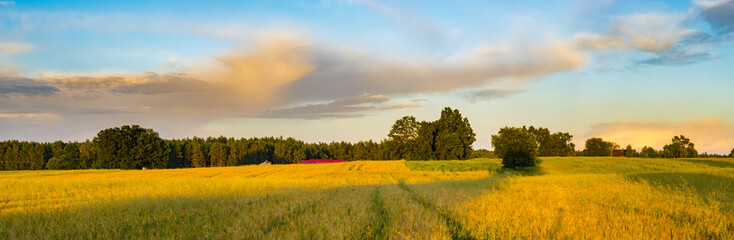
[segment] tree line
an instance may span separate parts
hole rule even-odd
[[[664,145],[662,149],[656,150],[649,146],[643,146],[639,152],[630,145],[627,145],[625,149],[622,150],[618,144],[604,140],[600,138],[591,138],[585,141],[585,149],[577,154],[581,156],[612,156],[614,150],[621,150],[625,157],[656,158],[684,158],[707,157],[734,157],[734,148],[729,156],[704,153],[705,154],[699,154],[695,148],[695,144],[688,138],[683,135],[672,137],[670,144]]]
[[[258,164],[267,161],[276,164],[294,164],[306,159],[329,158],[351,160],[438,159],[463,159],[492,156],[489,151],[474,151],[470,146],[475,140],[475,136],[467,118],[463,118],[457,109],[445,108],[438,120],[417,122],[414,117],[407,117],[397,121],[387,139],[377,142],[371,140],[354,143],[344,142],[318,143],[308,143],[293,138],[273,137],[235,139],[223,137],[193,138],[167,140],[160,138],[157,132],[137,125],[117,127],[101,130],[92,141],[76,142],[66,142],[58,141],[51,143],[25,142],[14,140],[0,142],[0,170],[78,169],[126,169],[159,168],[212,167]]]
[[[234,138],[216,137],[203,138],[196,137],[192,138],[167,140],[151,138],[156,140],[125,138],[124,140],[107,142],[103,141],[65,142],[58,141],[51,143],[25,142],[14,140],[0,142],[0,170],[80,169],[123,169],[210,167],[258,164],[267,161],[276,164],[286,164],[297,163],[304,159],[323,158],[334,158],[351,160],[378,160],[397,159],[392,152],[395,148],[384,142],[364,141],[353,143],[343,142],[321,143],[308,143],[292,138],[273,137],[255,138]],[[143,129],[136,125],[119,128]],[[143,130],[152,132],[151,128]],[[125,145],[126,141],[132,145]]]
[[[611,156],[620,145],[597,138],[587,140],[583,151],[576,152],[572,134],[561,132],[552,133],[549,129],[541,127],[505,127],[492,137],[494,152],[483,149],[474,150],[471,146],[476,136],[468,120],[457,110],[446,107],[442,111],[439,119],[432,121],[418,121],[412,116],[402,117],[393,124],[386,139],[379,142],[374,141],[317,143],[308,143],[293,138],[273,137],[253,138],[199,137],[166,140],[161,138],[157,132],[137,125],[129,125],[101,130],[94,139],[81,142],[59,142],[43,143],[12,140],[0,142],[0,170],[81,169],[123,169],[213,167],[258,164],[267,161],[276,164],[293,164],[307,159],[328,158],[352,160],[447,160],[483,157],[501,157],[505,166],[532,166],[538,163],[539,156]],[[682,135],[675,137],[659,151],[647,146],[637,153],[629,144],[623,153],[628,157],[710,157],[719,155],[699,154],[690,140]],[[730,156],[734,157],[734,148]]]

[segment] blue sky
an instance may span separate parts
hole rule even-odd
[[[602,137],[622,145],[662,147],[674,135],[689,135],[700,151],[727,153],[734,145],[734,83],[731,65],[734,52],[734,1],[495,1],[382,1],[374,0],[270,1],[0,1],[0,138],[42,141],[91,139],[100,129],[127,124],[138,124],[157,130],[166,138],[225,135],[235,137],[290,136],[309,141],[383,140],[395,119],[412,114],[420,120],[435,120],[444,106],[456,108],[469,118],[477,135],[476,147],[491,148],[488,138],[504,126],[536,125],[573,134],[579,148],[588,137]]]

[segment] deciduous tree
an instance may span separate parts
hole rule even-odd
[[[610,142],[605,141],[600,138],[591,138],[586,140],[585,144],[585,148],[583,151],[583,156],[610,156],[612,151],[615,144]]]
[[[637,151],[633,149],[631,145],[627,145],[627,147],[625,149],[625,156],[630,158],[633,157],[638,157]]]
[[[640,150],[639,157],[648,158],[657,158],[658,156],[658,152],[651,147],[645,146]]]
[[[664,157],[669,158],[677,158],[696,157],[698,153],[695,147],[694,143],[691,142],[690,139],[682,135],[678,136],[674,136],[671,140],[671,144],[666,145],[663,147]]]
[[[533,135],[523,128],[513,127],[505,127],[500,129],[497,135],[492,135],[491,140],[495,155],[501,158],[503,166],[507,168],[524,167],[529,167],[537,165],[540,161],[537,157],[538,146]]]
[[[458,110],[447,107],[442,110],[440,118],[435,123],[436,128],[435,149],[437,158],[442,160],[461,159],[468,159],[471,153],[471,146],[475,139],[476,134],[473,131],[469,122],[468,118],[464,118]]]
[[[100,168],[137,169],[144,167],[149,168],[166,168],[168,165],[168,155],[170,150],[164,140],[159,137],[158,133],[150,129],[142,128],[137,125],[125,125],[120,127],[110,128],[100,131],[93,140],[94,146],[97,150],[97,158],[93,163],[93,167]]]

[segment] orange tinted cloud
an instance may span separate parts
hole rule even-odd
[[[204,115],[212,117],[240,115],[253,115],[282,103],[281,90],[309,73],[315,67],[307,59],[307,43],[294,38],[280,37],[262,37],[258,44],[247,50],[237,49],[218,57],[210,65],[200,65],[189,67],[185,72],[171,73],[105,74],[46,73],[35,79],[28,79],[17,77],[0,77],[0,94],[31,95],[28,83],[38,83],[56,90],[51,94],[45,94],[45,99],[34,99],[37,103],[34,107],[41,111],[51,109],[63,112],[85,112],[89,109],[112,109],[111,106],[150,107],[156,112],[167,112],[190,115]],[[26,84],[13,88],[9,81],[14,79],[23,79],[13,81]],[[79,102],[80,99],[94,99],[94,101]],[[9,108],[16,104],[8,104]],[[14,103],[20,101],[15,98]]]
[[[308,59],[307,51],[309,47],[308,43],[299,39],[286,37],[263,37],[253,51],[234,51],[221,57],[217,58],[219,64],[218,68],[212,70],[202,69],[209,72],[201,72],[195,73],[201,79],[205,79],[221,88],[221,93],[240,101],[251,107],[271,106],[281,101],[280,92],[283,88],[300,79],[311,72],[315,67]]]
[[[233,116],[258,116],[270,109],[279,109],[285,106],[296,109],[301,105],[348,99],[368,93],[380,95],[396,95],[420,93],[443,92],[481,87],[491,84],[508,84],[518,87],[530,80],[549,74],[577,68],[589,61],[585,50],[573,43],[552,43],[542,46],[507,46],[488,55],[480,48],[465,55],[457,56],[455,61],[445,62],[407,61],[353,50],[333,49],[312,44],[298,36],[261,36],[250,48],[238,48],[217,57],[209,64],[183,67],[182,72],[174,73],[110,74],[45,74],[35,80],[55,86],[59,91],[52,96],[36,101],[45,102],[34,106],[40,111],[51,109],[62,111],[85,112],[82,108],[95,109],[107,109],[111,106],[148,107],[157,112],[183,113],[189,115],[204,115],[212,117]],[[78,99],[97,99],[79,104]],[[384,106],[374,106],[378,108],[390,109]],[[396,105],[386,101],[387,106]],[[363,108],[350,108],[358,111]]]

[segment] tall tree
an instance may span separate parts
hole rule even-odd
[[[210,151],[210,158],[211,166],[214,167],[221,167],[226,166],[227,159],[229,154],[229,150],[226,146],[226,145],[220,142],[215,142],[211,147],[209,153]]]
[[[33,142],[34,143],[28,143],[29,145],[27,150],[27,154],[28,162],[29,166],[28,169],[35,170],[39,170],[44,168],[45,164],[44,158],[45,150],[44,146],[41,144]]]
[[[657,151],[652,148],[653,147],[644,146],[641,150],[639,154],[639,157],[646,158],[654,158],[658,157]]]
[[[418,135],[418,129],[419,125],[414,116],[404,116],[403,118],[399,119],[393,124],[391,129],[388,135],[389,138],[401,142],[403,142],[416,139]]]
[[[63,155],[63,150],[66,144],[64,142],[60,141],[57,140],[51,144],[51,156],[49,157],[61,157],[62,153]]]
[[[67,170],[72,169],[80,169],[80,152],[77,144],[71,143],[65,146],[61,151],[59,156],[55,156],[50,159],[46,166],[47,169]]]
[[[438,132],[437,125],[433,122],[423,121],[419,123],[418,134],[413,150],[411,151],[410,158],[412,160],[433,160],[437,159],[436,154],[436,137]]]
[[[475,140],[476,135],[473,131],[469,122],[468,118],[464,118],[458,110],[458,109],[453,110],[449,107],[447,107],[442,110],[440,118],[435,122],[437,133],[436,131],[435,143],[436,157],[441,160],[460,159],[465,159],[469,158],[472,149],[471,146]]]
[[[575,154],[575,145],[571,142],[573,137],[570,133],[557,132],[552,134],[548,129],[542,127],[536,128],[533,126],[531,126],[526,130],[533,135],[539,147],[538,150],[538,156],[569,156]]]
[[[628,144],[626,148],[625,149],[625,156],[629,158],[634,157],[638,157],[638,156],[637,152],[633,149],[631,145]]]
[[[198,141],[194,140],[191,143],[191,164],[193,168],[207,167],[207,158],[206,153],[205,153],[203,144]]]
[[[150,168],[164,168],[168,166],[168,155],[170,150],[164,140],[159,137],[158,133],[150,129],[142,128],[137,125],[125,125],[120,127],[110,128],[100,131],[94,139],[93,142],[97,150],[97,158],[93,163],[93,167],[100,168],[138,169],[143,167]]]
[[[669,158],[677,158],[696,157],[698,154],[694,144],[689,139],[682,135],[678,136],[674,136],[671,140],[671,144],[665,145],[663,148],[664,157]]]
[[[96,158],[96,152],[94,146],[92,142],[88,140],[86,140],[86,141],[79,144],[80,162],[79,168],[83,169],[87,169],[91,167],[93,162]]]
[[[613,149],[614,143],[608,142],[600,138],[591,138],[586,140],[585,144],[585,148],[583,151],[583,156],[610,156]]]
[[[411,151],[415,148],[416,140],[418,136],[419,124],[413,116],[404,116],[403,118],[399,119],[393,124],[391,129],[388,134],[389,140],[384,142],[386,148],[388,152],[387,159],[410,159]]]

